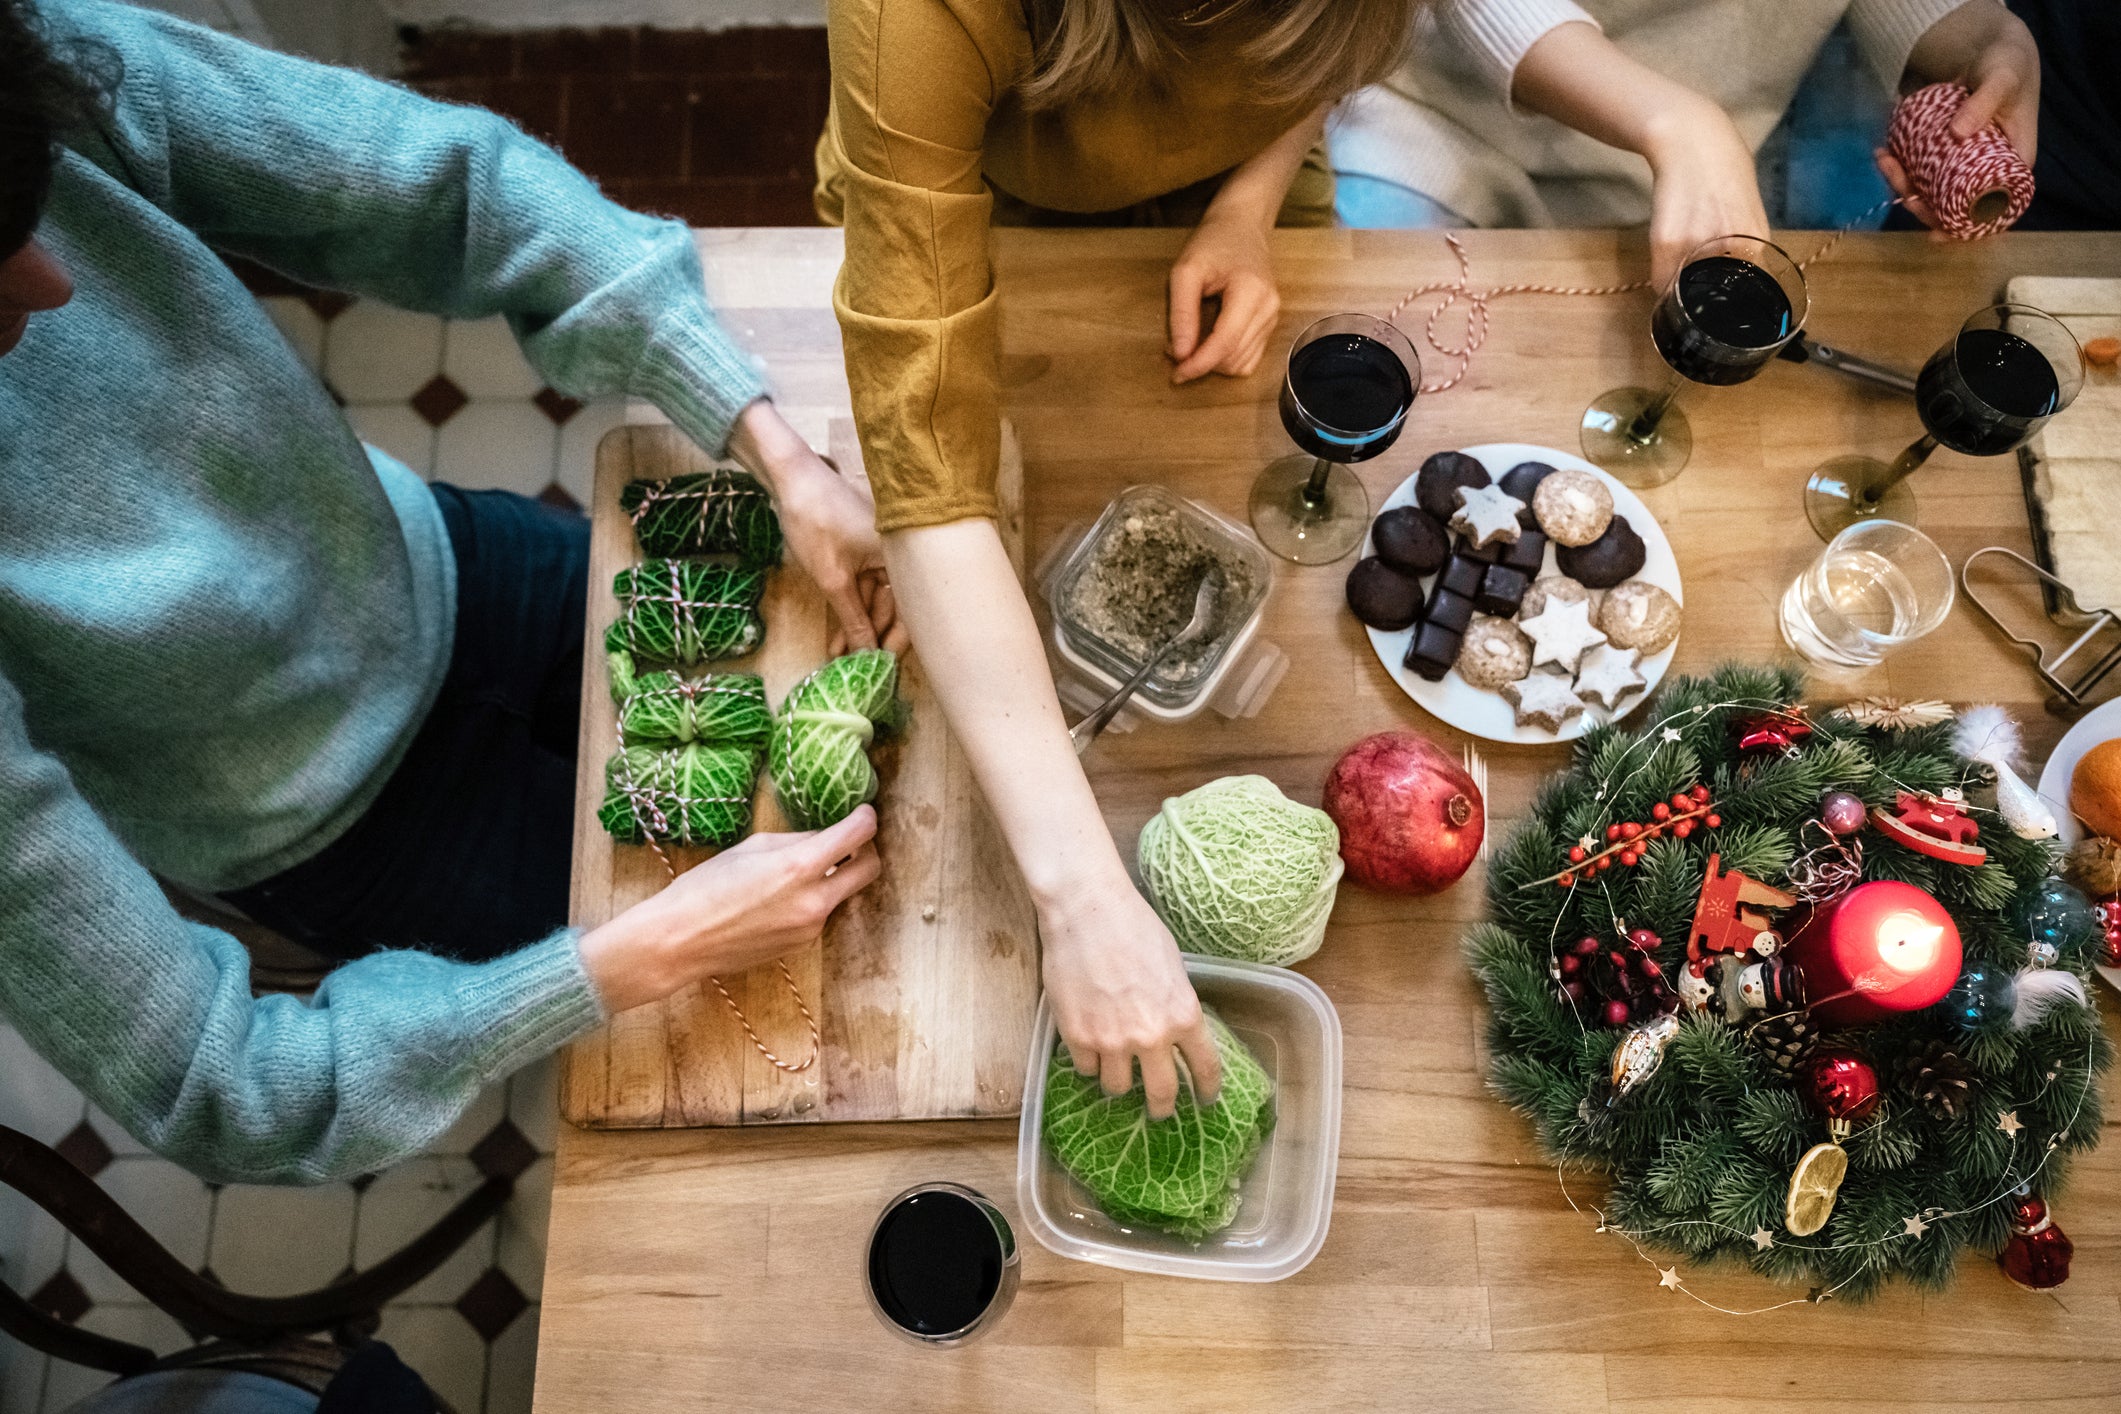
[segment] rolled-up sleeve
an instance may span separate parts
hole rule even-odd
[[[995,480],[999,451],[998,311],[989,249],[991,197],[980,172],[986,123],[1013,76],[1004,70],[1010,56],[975,0],[832,0],[828,22],[833,83],[832,114],[820,153],[837,193],[846,230],[846,255],[834,293],[855,416],[883,531],[996,514]]]

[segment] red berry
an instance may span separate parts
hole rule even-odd
[[[1624,866],[1633,867],[1638,863],[1638,855],[1632,850],[1620,852],[1619,860]]]
[[[1622,827],[1617,823],[1609,826],[1605,834],[1605,838],[1609,841],[1616,841],[1620,839],[1622,834]]]
[[[1623,838],[1632,840],[1641,834],[1643,826],[1634,822],[1625,822],[1620,826]]]
[[[1653,950],[1662,944],[1661,936],[1646,928],[1636,928],[1628,934],[1629,941],[1639,948],[1646,950]]]
[[[1675,823],[1673,827],[1673,834],[1677,837],[1683,839],[1691,835],[1695,823],[1691,820],[1682,820]]]
[[[1630,1012],[1627,1002],[1615,1000],[1607,1003],[1604,1010],[1604,1019],[1606,1024],[1616,1026],[1625,1024],[1629,1020]]]
[[[1564,872],[1556,880],[1557,886],[1565,888],[1571,887],[1575,882],[1575,875],[1572,873]]]
[[[1660,821],[1668,819],[1671,813],[1671,807],[1663,802],[1658,802],[1652,808],[1651,814],[1655,820]]]
[[[1573,1001],[1581,1001],[1584,995],[1584,987],[1580,981],[1572,980],[1562,984],[1563,993]]]
[[[1691,797],[1682,792],[1674,795],[1671,799],[1672,808],[1682,811],[1690,809],[1693,804]]]
[[[1558,962],[1559,971],[1565,976],[1573,975],[1581,969],[1581,960],[1572,954],[1561,957]]]
[[[1653,958],[1645,956],[1638,959],[1638,968],[1645,977],[1661,978],[1661,971]]]
[[[1706,816],[1704,823],[1711,829],[1719,828],[1722,822],[1720,816],[1715,813],[1711,813]]]
[[[1599,941],[1594,937],[1584,937],[1573,946],[1572,950],[1576,955],[1588,956],[1597,952],[1600,947]]]
[[[1569,860],[1573,863],[1581,862],[1586,858],[1587,852],[1582,846],[1572,846],[1568,853]]]
[[[1705,785],[1697,784],[1689,793],[1692,799],[1699,804],[1708,804],[1711,795]]]

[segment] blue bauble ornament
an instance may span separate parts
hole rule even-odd
[[[2065,948],[2089,938],[2100,930],[2097,915],[2087,896],[2060,877],[2049,877],[2022,896],[2012,910],[2012,921],[2018,935],[2026,941],[2030,961],[2036,966],[2052,966],[2059,960]]]
[[[1980,967],[1968,967],[1959,977],[1940,1004],[1959,1027],[1971,1030],[2008,1017],[2012,1009],[2013,1000],[2010,979],[2007,974]]]

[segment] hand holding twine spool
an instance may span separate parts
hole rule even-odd
[[[1902,99],[1895,107],[1887,134],[1888,151],[1905,171],[1914,194],[1927,204],[1940,229],[1954,239],[1971,240],[2002,233],[2023,216],[2034,196],[2034,173],[1994,121],[1966,139],[1951,133],[1951,124],[1970,94],[1960,83],[1931,84]]]

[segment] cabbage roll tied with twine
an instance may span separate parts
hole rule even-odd
[[[749,567],[768,567],[780,563],[784,538],[767,491],[754,477],[740,470],[721,468],[659,480],[634,480],[621,489],[620,507],[630,518],[643,553],[652,556],[731,555]]]
[[[626,652],[651,663],[688,667],[751,653],[764,638],[765,626],[758,610],[765,586],[765,571],[698,560],[652,560],[617,572],[613,591],[623,612],[605,633],[606,652]]]
[[[785,812],[797,829],[820,829],[837,822],[877,794],[878,777],[866,751],[879,734],[887,735],[903,727],[907,709],[897,696],[898,662],[895,653],[869,648],[830,661],[790,690],[776,716],[769,752],[769,772]]]
[[[723,846],[741,839],[750,826],[759,754],[749,745],[690,743],[677,747],[626,746],[606,762],[606,797],[598,813],[600,824],[621,843],[657,842],[693,846]]]
[[[692,679],[670,670],[639,672],[630,653],[616,652],[608,655],[610,681],[622,740],[626,745],[669,746],[698,741],[721,745],[741,745],[763,752],[771,735],[772,717],[761,676],[747,673],[708,673]]]

